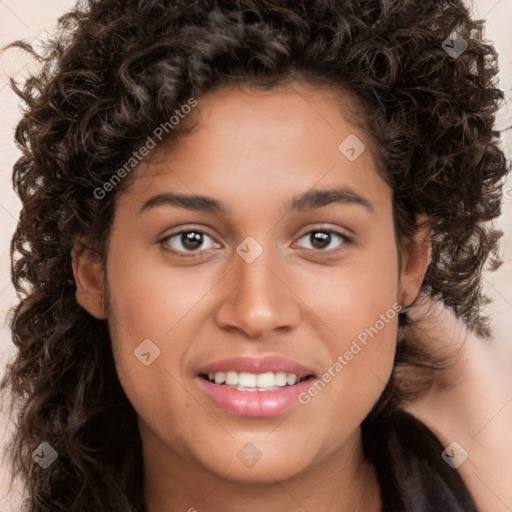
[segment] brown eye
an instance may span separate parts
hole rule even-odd
[[[330,250],[332,249],[332,245],[339,246],[345,243],[350,243],[351,241],[347,236],[329,229],[323,230],[314,230],[307,233],[301,238],[309,241],[312,247],[305,247],[309,249],[323,251],[331,246]]]
[[[186,253],[197,253],[201,250],[206,250],[214,246],[213,241],[209,235],[199,230],[187,230],[172,234],[164,238],[161,243],[167,247],[173,252],[186,256]],[[210,240],[210,243],[205,246],[205,242]]]
[[[185,249],[192,250],[198,249],[202,245],[203,241],[203,235],[202,233],[191,231],[193,232],[188,232],[180,234],[180,242]]]

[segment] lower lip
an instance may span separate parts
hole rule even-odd
[[[298,395],[302,392],[306,391],[314,382],[314,378],[309,378],[293,386],[284,386],[272,391],[239,391],[224,385],[215,384],[202,377],[197,377],[199,384],[209,397],[217,404],[224,409],[234,414],[253,417],[268,417],[280,415],[298,403]]]

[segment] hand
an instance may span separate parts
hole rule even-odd
[[[456,318],[455,314],[441,303],[423,298],[409,310],[411,318],[416,320],[415,330],[424,342],[435,355],[446,359],[450,365],[441,370],[427,370],[433,374],[433,383],[429,390],[407,406],[407,410],[424,422],[438,437],[445,448],[456,440],[468,453],[468,458],[457,468],[482,512],[508,512],[512,507],[512,435],[512,368],[508,367],[495,349],[491,341],[482,339],[466,328],[462,321]],[[409,368],[410,373],[425,371]]]

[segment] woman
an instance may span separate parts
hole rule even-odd
[[[12,329],[19,352],[4,382],[22,402],[14,448],[16,469],[28,483],[27,511],[91,510],[164,512],[178,510],[259,510],[462,511],[485,510],[486,505],[462,476],[466,447],[443,442],[452,430],[434,417],[428,393],[436,390],[435,371],[452,384],[455,354],[441,348],[435,328],[413,314],[421,301],[444,303],[474,336],[488,336],[480,284],[482,267],[497,248],[499,234],[486,224],[500,214],[501,183],[508,169],[492,126],[501,94],[492,81],[497,71],[494,49],[482,41],[480,28],[460,2],[294,1],[100,1],[86,3],[62,18],[60,35],[49,48],[42,72],[18,91],[28,107],[15,132],[24,153],[14,168],[14,182],[24,206],[13,241],[13,279],[23,299],[13,314]]]

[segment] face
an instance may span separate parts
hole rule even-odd
[[[107,252],[106,280],[93,259],[82,253],[74,264],[78,300],[93,316],[108,318],[119,379],[139,418],[139,427],[146,456],[179,462],[183,472],[216,474],[247,482],[290,478],[349,454],[360,441],[359,426],[377,400],[390,376],[395,349],[399,303],[406,306],[417,294],[429,255],[419,242],[403,243],[405,258],[399,261],[392,209],[392,190],[379,175],[367,135],[345,119],[335,93],[298,84],[269,91],[225,87],[198,99],[196,128],[173,146],[154,148],[151,160],[134,169],[128,189],[119,194]],[[106,284],[109,292],[108,309],[101,306],[101,287]],[[207,200],[184,198],[192,195],[205,196]]]

